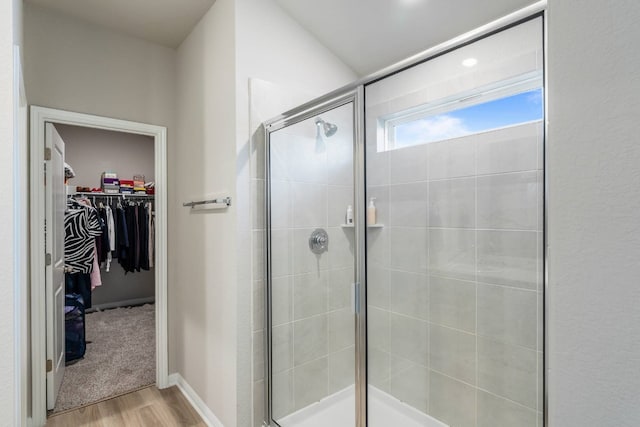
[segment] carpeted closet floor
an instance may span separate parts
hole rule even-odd
[[[67,366],[55,408],[54,413],[94,403],[104,399],[139,389],[155,382],[155,307],[152,303],[143,306],[113,309],[86,314],[86,338],[88,342],[85,357],[73,365]]]

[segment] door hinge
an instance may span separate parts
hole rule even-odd
[[[45,256],[45,265],[47,266],[51,265],[52,261],[52,257],[50,253],[46,253]]]
[[[52,155],[51,152],[51,148],[46,147],[44,151],[44,160],[51,160]]]
[[[53,361],[51,359],[47,359],[46,362],[46,371],[47,373],[52,371],[53,369]]]

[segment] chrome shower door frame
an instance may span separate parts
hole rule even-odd
[[[356,427],[366,427],[368,414],[367,407],[367,338],[366,281],[366,233],[365,124],[364,86],[370,84],[478,40],[538,16],[543,18],[544,71],[543,75],[544,87],[548,89],[547,72],[547,0],[540,0],[519,10],[422,52],[283,113],[263,123],[265,134],[265,207],[266,211],[265,264],[266,289],[265,296],[265,389],[264,397],[265,413],[264,427],[279,426],[272,418],[271,405],[272,400],[271,379],[271,283],[270,272],[271,254],[270,229],[271,225],[270,206],[270,133],[350,102],[354,102],[354,188],[355,248],[356,320],[355,325],[356,361]],[[543,425],[548,427],[548,388],[549,348],[548,325],[549,312],[548,295],[548,250],[547,245],[548,215],[547,138],[547,127],[548,95],[545,91],[544,98],[543,174],[543,250],[542,267],[543,317],[542,321],[543,347]]]
[[[271,355],[272,341],[271,327],[272,323],[271,234],[271,162],[270,156],[271,133],[334,109],[352,103],[353,107],[353,142],[354,224],[355,241],[354,250],[354,276],[353,281],[355,289],[354,307],[355,349],[355,394],[356,398],[355,423],[356,427],[365,427],[367,423],[367,380],[366,277],[366,235],[365,170],[364,117],[364,87],[360,85],[354,88],[350,88],[317,101],[303,108],[296,109],[295,113],[263,124],[265,139],[265,216],[266,220],[264,252],[266,256],[265,269],[265,321],[264,326],[265,358],[264,427],[275,427],[280,425],[273,419],[272,404],[272,359]]]

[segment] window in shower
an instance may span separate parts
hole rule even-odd
[[[482,88],[431,104],[427,104],[381,118],[380,125],[384,131],[384,145],[387,150],[398,149],[417,145],[446,140],[523,124],[541,120],[543,116],[542,91],[542,81],[541,72],[535,72],[533,77],[526,76],[524,81],[498,83],[486,88]]]

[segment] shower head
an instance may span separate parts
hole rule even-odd
[[[315,119],[315,123],[318,128],[322,127],[323,132],[326,137],[330,137],[334,135],[337,131],[337,129],[338,129],[336,125],[328,122],[326,122],[322,119],[318,117]]]

